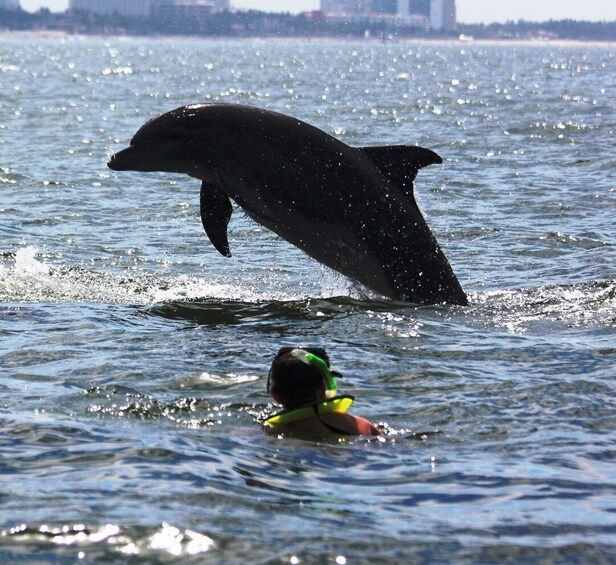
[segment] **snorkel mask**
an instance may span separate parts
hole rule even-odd
[[[340,376],[339,374],[331,370],[327,361],[327,355],[324,349],[310,348],[303,349],[299,348],[285,347],[278,352],[276,359],[284,355],[292,358],[297,361],[310,367],[316,374],[320,376],[322,381],[325,386],[325,396],[327,400],[336,397],[337,387],[335,376]],[[267,391],[271,392],[272,369],[268,374]]]

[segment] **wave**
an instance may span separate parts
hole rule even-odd
[[[334,274],[319,288],[305,289],[300,292],[294,289],[251,286],[244,280],[225,282],[185,275],[173,276],[140,272],[127,275],[95,272],[78,267],[52,266],[37,258],[37,248],[26,246],[13,255],[5,255],[5,261],[13,259],[13,266],[0,265],[0,301],[12,303],[62,302],[120,304],[143,306],[146,314],[169,319],[189,320],[201,324],[236,324],[251,319],[265,320],[278,317],[290,319],[332,318],[353,313],[399,313],[412,316],[415,311],[447,312],[448,317],[460,315],[466,319],[491,323],[512,332],[525,332],[534,322],[557,321],[573,327],[616,324],[616,281],[596,281],[567,285],[551,285],[528,289],[471,291],[469,295],[471,304],[468,308],[441,306],[420,306],[378,298],[358,288],[342,277]]]
[[[532,328],[535,324],[545,322],[564,324],[571,328],[593,326],[591,325],[616,327],[616,280],[609,281],[597,281],[567,285],[547,285],[542,287],[510,291],[504,290],[476,293],[473,297],[471,308],[482,313],[481,315],[493,320],[496,325],[513,332],[522,333]]]

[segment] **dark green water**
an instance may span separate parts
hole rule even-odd
[[[107,39],[34,40],[2,39],[0,57],[0,562],[386,563],[413,562],[612,562],[616,557],[616,257],[615,133],[616,53],[613,47],[508,46]],[[105,163],[148,118],[180,105],[207,100],[248,103],[295,115],[354,145],[414,143],[437,150],[446,164],[421,171],[416,184],[417,200],[471,299],[471,307],[419,307],[379,299],[325,269],[236,211],[229,227],[233,259],[221,258],[201,231],[197,181],[176,175],[112,173]],[[311,442],[265,435],[255,420],[274,409],[265,391],[266,370],[279,346],[299,343],[325,346],[342,374],[341,391],[356,395],[356,412],[378,423],[389,433],[386,441]]]

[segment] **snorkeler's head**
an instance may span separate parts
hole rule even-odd
[[[294,408],[307,404],[311,404],[327,398],[333,398],[336,393],[336,385],[335,376],[341,376],[329,369],[329,358],[324,349],[308,347],[304,348],[285,347],[280,349],[273,362],[268,377],[268,391],[282,404],[287,408]]]

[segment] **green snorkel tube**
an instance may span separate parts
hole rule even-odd
[[[313,353],[300,349],[295,349],[290,352],[290,355],[304,363],[311,366],[314,369],[319,372],[326,388],[325,394],[327,399],[335,397],[337,389],[337,384],[333,373],[330,369],[325,360]]]

